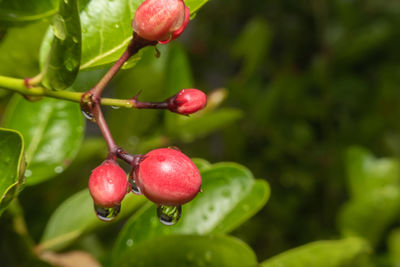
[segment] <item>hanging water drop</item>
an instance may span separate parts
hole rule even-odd
[[[131,190],[134,194],[139,195],[143,194],[142,193],[140,189],[137,185],[135,181],[135,179],[134,170],[130,173],[129,178],[129,180],[128,180],[131,186]]]
[[[54,18],[52,26],[53,31],[55,36],[62,41],[66,39],[67,33],[65,22],[62,16],[58,15],[57,14]]]
[[[161,205],[157,207],[157,215],[161,223],[163,223],[165,225],[173,225],[177,223],[181,216],[181,210],[182,212],[181,206],[169,206]]]
[[[93,115],[90,111],[88,105],[90,105],[90,103],[81,103],[81,111],[84,117],[89,120],[93,122],[95,122],[95,119]]]
[[[91,121],[95,120],[94,119],[93,114],[90,113],[90,112],[83,110],[81,110],[82,113],[85,118]]]
[[[121,208],[121,206],[120,205],[113,207],[108,208],[99,206],[95,204],[94,206],[96,214],[96,215],[100,220],[108,222],[114,220],[119,213]]]
[[[117,106],[111,106],[111,108],[116,110],[121,108]]]

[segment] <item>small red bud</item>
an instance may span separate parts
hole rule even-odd
[[[150,41],[159,41],[162,43],[166,43],[173,39],[177,38],[182,32],[188,23],[190,15],[189,9],[185,5],[183,0],[145,0],[136,11],[132,24],[133,30],[141,37]]]
[[[182,89],[179,93],[169,99],[168,107],[170,111],[184,115],[188,115],[196,112],[202,109],[206,106],[207,101],[207,97],[201,90],[195,89]]]
[[[201,176],[195,164],[183,153],[177,150],[168,148],[162,148],[153,150],[146,154],[136,170],[136,179],[137,185],[145,196],[156,204],[162,205],[177,206],[188,202],[194,198],[200,190],[201,184]]]
[[[105,160],[102,164],[93,170],[91,174],[89,179],[89,183],[88,187],[95,204],[106,208],[110,207],[114,207],[120,204],[124,197],[127,192],[128,183],[126,174],[122,168],[113,160]]]

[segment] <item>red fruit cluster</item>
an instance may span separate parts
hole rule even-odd
[[[190,15],[190,11],[185,5],[183,0],[145,0],[136,11],[132,24],[133,30],[141,37],[150,41],[158,41],[161,43],[166,43],[178,37],[182,33],[189,21]]]
[[[162,148],[153,150],[146,154],[136,170],[135,180],[142,193],[149,199],[155,203],[160,205],[177,206],[188,202],[194,198],[200,190],[201,184],[201,177],[199,171],[193,162],[183,153],[175,149],[167,148]]]
[[[106,208],[114,207],[119,205],[123,199],[127,191],[128,185],[127,178],[126,174],[123,169],[119,167],[117,163],[113,160],[105,160],[102,164],[93,170],[89,179],[89,185],[88,185],[90,193],[96,205]]]

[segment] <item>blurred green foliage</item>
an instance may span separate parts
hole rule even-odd
[[[267,207],[232,233],[252,247],[263,266],[291,266],[300,256],[304,261],[303,266],[322,266],[328,257],[332,266],[398,266],[400,251],[400,178],[398,158],[400,154],[400,89],[400,2],[395,0],[316,0],[308,1],[236,0],[224,1],[212,0],[203,7],[177,43],[160,47],[161,57],[156,59],[154,50],[147,49],[135,67],[121,72],[116,76],[106,94],[111,97],[130,98],[142,91],[140,100],[161,101],[185,87],[200,88],[211,94],[208,108],[201,113],[189,118],[154,110],[106,110],[107,119],[117,142],[129,151],[144,153],[155,147],[177,145],[189,155],[204,158],[211,162],[233,161],[247,166],[256,177],[267,178],[271,188],[271,197]],[[99,133],[93,125],[87,123],[87,136],[76,158],[65,172],[38,186],[26,188],[20,196],[28,227],[36,243],[40,241],[48,220],[59,205],[79,191],[85,189],[90,170],[99,164],[106,154],[104,143],[96,137]],[[43,35],[46,27],[40,23],[7,29],[0,44],[1,74],[22,77],[38,73],[37,59],[40,39],[30,38],[30,33],[39,32]],[[88,232],[67,248],[85,250],[107,264],[107,257],[125,220],[121,220],[96,232],[90,224]],[[80,73],[72,88],[82,91],[92,87],[104,69]],[[33,43],[20,53],[5,54],[13,44],[17,47],[28,39]],[[319,240],[337,240],[312,243],[293,250],[289,249]],[[1,102],[0,114],[8,100],[6,96]],[[2,218],[1,225],[9,226],[8,221]],[[314,254],[325,255],[317,259]],[[142,212],[150,209],[144,205]],[[142,247],[153,244],[151,240]],[[17,59],[21,67],[15,67]]]

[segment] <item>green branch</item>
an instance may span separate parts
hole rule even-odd
[[[55,98],[70,101],[80,103],[81,98],[84,93],[79,92],[59,91],[55,91],[47,89],[43,87],[37,87],[27,88],[24,80],[4,76],[0,76],[0,88],[19,93],[23,95],[34,96],[41,97],[39,96]],[[101,104],[106,106],[110,106],[130,108],[134,108],[134,103],[132,100],[128,99],[101,98]]]

